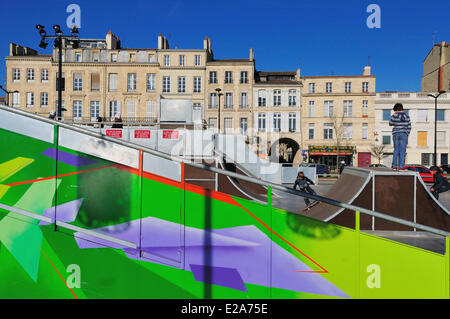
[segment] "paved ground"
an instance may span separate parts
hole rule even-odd
[[[424,232],[380,231],[371,232],[367,231],[367,233],[371,233],[375,235],[425,249],[439,253],[445,253],[445,241],[444,237]],[[306,207],[305,203],[303,198],[292,194],[278,191],[273,191],[274,195],[272,198],[272,205],[291,212],[296,212]],[[336,181],[336,179],[330,178],[320,178],[318,186],[313,186],[313,188],[321,197],[327,194],[329,190]],[[450,191],[440,194],[439,200],[443,205],[445,207],[450,210]],[[428,189],[430,188],[432,184],[426,184]],[[285,185],[291,187],[293,185]]]
[[[279,191],[273,190],[274,195],[272,199],[272,205],[279,208],[292,212],[296,212],[306,207],[303,196],[301,197],[291,194]],[[311,186],[316,191],[318,195],[322,196],[326,195],[333,184],[335,183],[336,179],[319,179],[319,186]],[[292,184],[288,185],[288,184],[284,186],[292,187]]]

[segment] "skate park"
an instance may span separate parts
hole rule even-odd
[[[240,163],[233,163],[233,155],[220,152],[210,158],[196,159],[174,155],[95,132],[91,130],[0,106],[0,132],[4,149],[1,161],[2,178],[0,205],[1,213],[0,222],[2,275],[16,278],[0,293],[30,298],[44,294],[60,298],[126,298],[133,297],[156,298],[383,298],[449,298],[449,251],[448,212],[444,206],[434,201],[415,173],[393,173],[382,170],[346,169],[342,177],[323,196],[305,195],[287,186],[256,177]],[[85,287],[70,289],[60,281],[50,262],[56,267],[69,263],[77,263],[85,269]],[[387,205],[395,202],[395,187],[386,190],[383,183],[384,178],[408,179],[408,194],[399,194],[417,199],[401,207]],[[432,250],[395,239],[404,231],[416,234],[414,241],[419,243],[424,236],[437,239],[439,248]],[[284,209],[282,204],[287,195],[291,201],[303,203],[303,195],[319,202],[309,213]],[[381,270],[381,285],[370,275]],[[262,174],[276,176],[278,171],[266,169]],[[145,288],[156,283],[160,286],[157,291]],[[105,286],[100,283],[115,277],[115,281]],[[393,198],[386,200],[385,190]],[[424,212],[424,205],[433,208]]]

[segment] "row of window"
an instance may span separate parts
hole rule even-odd
[[[224,106],[222,106],[226,109],[232,109],[233,107],[233,93],[229,92],[225,92],[224,95]],[[217,93],[210,93],[209,100],[209,106],[208,104],[209,109],[214,109],[218,108],[218,97]],[[240,95],[239,107],[242,109],[247,109],[248,107],[248,96],[247,92],[241,92]]]
[[[324,101],[323,112],[323,117],[333,117],[334,115],[334,101],[330,100],[328,101]],[[346,117],[353,117],[353,101],[351,100],[344,100],[343,103],[343,116]],[[308,109],[308,113],[309,117],[315,117],[315,113],[316,109],[315,105],[315,101],[309,101]],[[367,118],[368,114],[368,100],[363,100],[362,103],[362,116]]]
[[[425,131],[417,131],[417,146],[420,147],[424,147],[433,146],[428,144],[428,142],[429,132]],[[446,143],[446,132],[444,131],[437,131],[437,137],[436,142],[437,140],[437,145],[445,145]],[[392,141],[392,139],[391,132],[383,132],[382,139],[382,144],[387,145],[391,145]],[[431,137],[435,136],[432,132]]]
[[[231,71],[225,71],[224,74],[224,82],[225,84],[229,84],[233,83],[233,72]],[[240,71],[240,82],[241,84],[245,84],[249,83],[248,72],[249,71]],[[218,80],[217,71],[210,71],[209,74],[209,83],[212,84],[217,84]]]
[[[335,136],[335,128],[333,123],[325,123],[323,126],[323,140],[332,140]],[[340,129],[342,129],[342,136],[340,136],[344,139],[353,139],[353,125],[350,123],[344,123]],[[308,130],[308,139],[313,140],[315,137],[315,124],[310,122]],[[368,123],[362,123],[362,139],[364,140],[368,139]]]
[[[112,63],[121,62],[136,62],[136,53],[129,53],[122,51],[120,54],[116,53],[110,53],[110,60]],[[74,58],[74,62],[100,62],[100,52],[95,51],[90,53],[89,51],[88,55],[83,58],[83,52],[75,52]],[[185,66],[186,64],[186,55],[179,55],[177,61],[178,59],[178,64],[174,64],[170,55],[164,55],[163,60],[164,66],[172,66],[170,65]],[[194,55],[193,66],[201,66],[201,55]],[[152,63],[156,63],[155,54],[148,54],[145,62]],[[67,60],[65,55],[63,51],[62,62],[64,62]]]
[[[17,82],[21,80],[21,70],[17,68],[13,68],[15,69],[12,69],[12,76],[13,82]],[[28,68],[26,71],[27,81],[30,82],[34,82],[35,80],[35,70],[32,68]],[[49,70],[47,69],[41,69],[40,76],[40,81],[46,83],[44,82],[48,82],[49,76]]]
[[[130,53],[128,57],[128,62],[136,62],[136,54],[134,53]],[[110,61],[114,63],[117,62],[118,62],[118,55],[117,53],[113,53],[112,52]],[[147,60],[148,63],[152,63],[156,62],[154,54],[149,54]],[[76,62],[80,62],[82,61],[78,61]],[[80,58],[81,60],[81,57]]]
[[[178,58],[178,66],[185,66],[186,58],[186,56],[184,55],[179,55]],[[165,55],[163,56],[164,66],[171,66],[171,56],[169,55]],[[194,58],[194,65],[196,66],[200,66],[201,64],[201,55],[195,55]]]
[[[224,122],[225,132],[229,133],[233,133],[233,118],[228,117],[224,117]],[[248,130],[248,118],[240,118],[240,127],[239,127],[241,135],[246,135]],[[210,129],[213,129],[217,127],[217,119],[218,118],[212,117],[208,119],[208,124]]]
[[[34,107],[35,103],[35,97],[33,92],[27,92],[26,95],[26,106],[29,107]],[[43,107],[48,107],[48,92],[41,92],[40,95],[40,106]],[[20,93],[15,91],[12,95],[12,104],[15,108],[20,106]]]
[[[259,132],[265,132],[267,131],[266,122],[266,113],[258,113],[258,125],[257,127]],[[295,113],[289,113],[288,122],[288,128],[290,132],[293,132],[297,130],[296,121],[297,123],[297,114]],[[281,113],[274,113],[273,116],[273,130],[276,131],[280,131],[281,129]]]
[[[282,93],[280,89],[275,89],[273,90],[272,91],[272,106],[281,106],[282,102]],[[267,106],[267,91],[265,90],[258,90],[258,106],[261,107]],[[297,104],[297,90],[293,89],[289,89],[291,90],[288,90],[288,105],[291,106],[296,106]]]
[[[267,130],[266,123],[266,113],[258,113],[258,132],[264,132]],[[297,123],[297,113],[289,113],[288,124],[289,131],[293,132],[296,131]],[[273,113],[273,131],[281,131],[281,113]],[[248,128],[248,118],[244,117],[239,119],[239,123],[240,127],[239,128],[241,134],[246,135]],[[232,132],[234,128],[233,127],[233,118],[229,117],[225,117],[224,122],[225,132]],[[217,118],[212,117],[208,119],[208,124],[210,128],[217,128]]]
[[[331,82],[326,82],[325,87],[325,93],[333,93],[333,83]],[[345,82],[344,87],[344,89],[345,93],[351,93],[352,91],[352,82]],[[309,83],[308,88],[308,92],[311,93],[316,93],[316,84],[314,83]],[[367,93],[369,90],[369,82],[362,82],[362,89],[361,87],[362,92]]]
[[[128,101],[126,107],[126,114],[122,114],[121,102],[114,100],[109,102],[109,111],[108,115],[111,121],[114,117],[114,116],[120,113],[121,117],[125,117],[129,120],[137,119],[137,101]],[[145,118],[152,120],[156,119],[156,101],[147,101],[145,111]],[[82,119],[83,101],[79,100],[74,100],[73,102],[72,117],[75,119]],[[90,117],[92,121],[95,121],[100,114],[100,101],[90,101]],[[63,99],[62,104],[63,109],[65,104]],[[56,106],[58,102],[56,100],[55,104]],[[63,118],[65,115],[63,111],[63,113]]]
[[[417,112],[417,121],[420,122],[427,122],[432,119],[429,116],[429,111],[435,112],[433,111],[435,110],[422,109],[418,109]],[[392,114],[393,114],[393,110],[391,109],[383,109],[382,112],[382,120],[385,121],[389,121]],[[445,121],[445,110],[441,109],[438,109],[436,113],[436,120],[439,121]],[[405,113],[409,115],[409,110],[404,110]]]
[[[433,162],[434,164],[434,153],[421,153],[421,164],[424,166],[428,166],[432,165]],[[447,165],[448,163],[448,153],[440,153],[440,164],[438,165]],[[420,173],[428,173],[428,171],[426,171],[422,168],[420,167],[416,167],[416,171],[418,171]]]

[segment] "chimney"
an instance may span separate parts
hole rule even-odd
[[[446,45],[445,41],[443,41],[441,42],[440,55],[440,60],[438,84],[438,91],[442,91],[443,89],[443,75],[444,71],[443,68],[446,63],[445,56],[446,58],[445,51],[446,47],[444,46]]]
[[[371,67],[369,66],[365,66],[363,70],[363,75],[371,75]]]
[[[208,39],[205,35],[205,37],[203,41],[203,48],[204,50],[208,50]]]
[[[250,61],[254,61],[254,53],[253,48],[250,48],[249,51],[249,59]]]
[[[16,48],[17,45],[13,43],[10,43],[10,56],[15,56]]]
[[[112,48],[112,40],[113,36],[111,30],[109,30],[106,36],[106,48],[109,50],[113,49]]]
[[[163,41],[162,34],[159,34],[158,39],[158,49],[163,49]]]
[[[167,38],[166,40],[166,36],[164,36],[163,39],[163,49],[169,49],[169,44]]]
[[[296,73],[296,81],[300,81],[300,68],[297,68]]]

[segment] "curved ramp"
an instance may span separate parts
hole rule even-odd
[[[338,180],[324,197],[332,198],[339,201],[384,213],[391,216],[418,223],[450,232],[450,213],[441,203],[434,198],[421,178],[417,173],[408,171],[398,172],[383,168],[346,168]],[[301,212],[301,214],[317,219],[348,227],[354,227],[355,216],[353,212],[348,210],[321,203],[319,203],[308,212]],[[379,230],[410,231],[415,229],[366,215],[362,215],[360,229],[365,230]]]
[[[363,191],[370,180],[371,176],[370,172],[351,169],[346,168],[341,176],[331,188],[327,194],[323,195],[325,197],[351,204]],[[334,218],[342,212],[341,208],[321,202],[319,202],[308,212],[301,211],[300,213],[319,220],[328,221]]]

